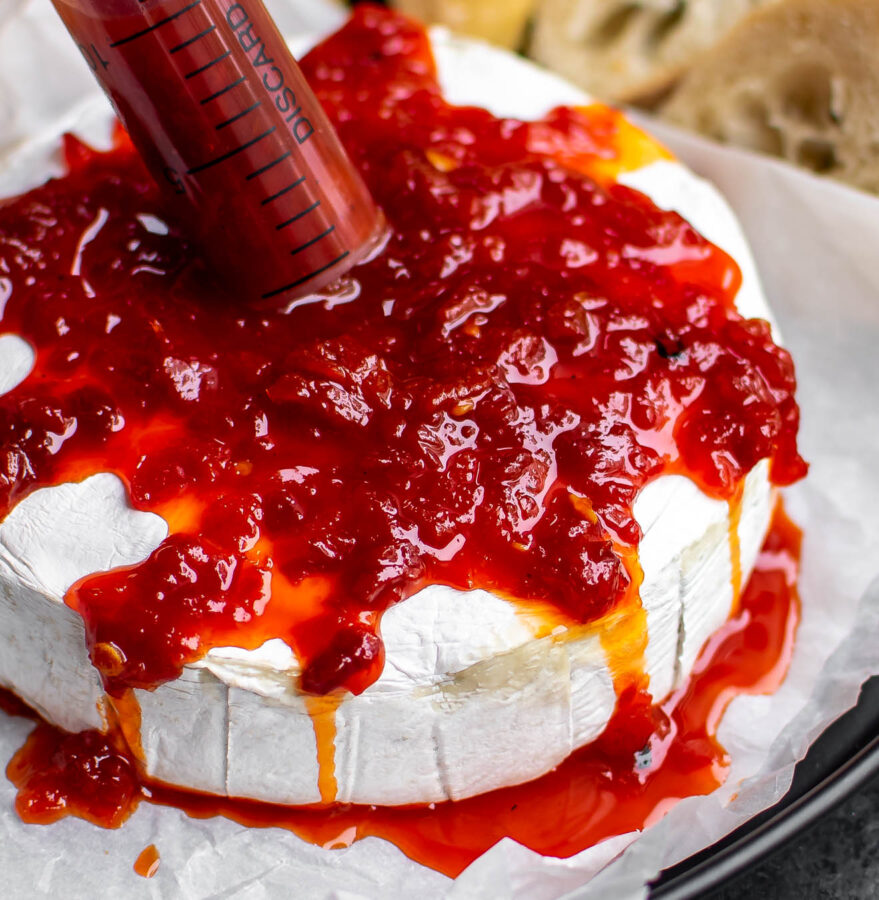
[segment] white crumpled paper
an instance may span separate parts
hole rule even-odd
[[[801,449],[813,466],[807,481],[786,492],[787,511],[805,530],[801,587],[803,615],[790,672],[783,687],[771,697],[740,697],[732,703],[719,733],[734,762],[727,783],[711,796],[684,800],[644,835],[616,838],[568,860],[544,858],[508,840],[494,847],[454,881],[409,861],[395,846],[371,837],[341,851],[324,851],[280,829],[248,829],[224,819],[194,820],[176,810],[144,804],[120,831],[106,831],[72,818],[49,827],[26,826],[15,816],[12,784],[0,777],[0,878],[3,896],[72,898],[97,896],[201,898],[412,898],[482,898],[639,897],[657,872],[714,842],[786,793],[795,763],[822,730],[856,701],[860,684],[879,669],[879,480],[876,469],[879,409],[879,200],[752,155],[715,146],[652,122],[644,122],[698,172],[715,181],[735,208],[750,240],[767,293],[798,367],[802,416]],[[76,101],[97,88],[45,0],[0,0],[0,156],[9,154],[21,140],[68,113]],[[331,28],[341,14],[324,0],[274,0],[273,11],[286,33]],[[0,715],[0,762],[3,766],[23,741],[32,723]],[[139,851],[154,842],[162,857],[157,876],[141,880],[131,869]]]

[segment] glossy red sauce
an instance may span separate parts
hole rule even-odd
[[[271,636],[287,639],[306,663],[301,685],[323,706],[372,683],[382,667],[381,612],[432,581],[551,604],[568,620],[591,622],[624,603],[643,643],[633,499],[644,485],[665,472],[684,472],[737,513],[742,477],[766,456],[776,484],[792,482],[806,470],[795,445],[798,416],[790,357],[772,343],[766,322],[743,320],[732,306],[740,275],[732,259],[638,192],[613,184],[614,175],[664,154],[616,113],[601,107],[554,111],[537,124],[497,119],[482,110],[449,107],[441,97],[424,31],[387,11],[361,6],[348,26],[305,58],[303,69],[394,230],[386,251],[320,295],[285,305],[249,304],[212,278],[170,215],[129,145],[101,155],[67,138],[68,175],[0,207],[0,328],[25,336],[37,353],[35,374],[0,400],[0,517],[35,489],[111,470],[124,480],[134,507],[163,515],[172,533],[143,564],[84,579],[66,598],[85,620],[89,649],[119,714],[109,734],[68,735],[41,723],[8,767],[23,820],[44,823],[72,813],[107,826],[119,825],[143,798],[256,824],[279,824],[328,847],[382,834],[421,862],[453,875],[505,834],[546,854],[567,856],[607,836],[648,825],[678,797],[710,791],[720,782],[727,761],[713,736],[721,710],[735,692],[770,690],[784,672],[797,614],[793,575],[799,538],[779,519],[733,620],[711,640],[688,686],[657,709],[648,702],[638,649],[617,682],[618,708],[603,737],[537,782],[453,804],[395,809],[332,806],[295,810],[183,793],[143,780],[138,771],[138,710],[130,688],[156,686],[216,645],[258,646]],[[333,717],[314,715],[319,748],[332,749]],[[333,768],[321,765],[321,796],[334,797]],[[631,635],[606,636],[620,653]]]
[[[223,277],[238,284],[237,292],[253,299],[321,287],[377,248],[384,226],[357,172],[347,160],[337,139],[262,3],[241,0],[54,0],[54,5],[108,95],[151,174],[165,190],[167,200]]]
[[[155,845],[151,844],[146,847],[138,856],[133,867],[135,872],[142,877],[147,878],[152,878],[158,871],[160,863],[160,855]]]
[[[70,734],[41,721],[28,738],[23,748],[11,760],[6,771],[7,776],[18,789],[15,807],[22,821],[46,825],[70,814],[104,827],[115,828],[127,819],[141,798],[141,789],[134,762],[130,759],[127,747],[116,732],[108,735],[92,730]]]
[[[545,776],[527,784],[452,803],[395,808],[344,806],[294,809],[183,792],[144,780],[136,792],[118,773],[132,771],[128,757],[107,752],[105,739],[94,732],[71,736],[42,723],[6,770],[19,789],[17,808],[26,821],[47,822],[71,813],[94,820],[94,785],[100,786],[102,803],[109,814],[103,825],[118,825],[144,796],[154,802],[181,807],[194,817],[225,816],[248,825],[286,827],[307,840],[331,849],[373,834],[392,841],[414,860],[453,876],[506,835],[545,855],[568,857],[608,837],[641,829],[655,822],[682,797],[709,793],[722,782],[729,762],[715,736],[720,717],[731,699],[738,694],[771,692],[779,685],[787,668],[799,615],[796,585],[801,535],[779,507],[754,572],[742,595],[738,613],[705,645],[688,683],[655,709],[646,697],[633,692],[623,697],[605,734]],[[83,772],[72,777],[68,769],[46,767],[48,759],[72,760]],[[81,748],[70,754],[65,741]]]
[[[666,471],[686,472],[715,497],[733,498],[743,476],[759,459],[770,457],[775,483],[790,483],[805,472],[795,444],[798,414],[791,357],[772,343],[766,322],[743,319],[732,306],[740,275],[734,262],[674,213],[661,211],[642,195],[607,179],[654,147],[614,112],[599,107],[557,110],[535,124],[497,119],[481,109],[450,107],[442,98],[423,30],[388,11],[362,6],[343,30],[308,55],[302,67],[393,228],[387,250],[323,294],[283,306],[253,306],[215,282],[169,217],[130,146],[100,155],[67,138],[69,174],[0,207],[0,254],[5,302],[1,328],[24,336],[37,351],[36,373],[0,400],[0,517],[35,489],[109,470],[120,474],[136,508],[164,515],[172,533],[144,563],[84,579],[67,597],[86,623],[90,654],[111,694],[161,684],[215,645],[258,646],[271,637],[284,637],[306,662],[301,687],[308,692],[361,691],[381,672],[381,611],[433,581],[551,603],[575,621],[594,621],[632,593],[639,530],[630,510],[640,488]]]

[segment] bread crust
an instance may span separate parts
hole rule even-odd
[[[779,156],[793,163],[875,193],[879,193],[879,3],[872,0],[784,0],[745,18],[720,42],[696,62],[659,111],[663,117],[680,126],[700,132],[715,139]]]
[[[391,0],[389,5],[426,23],[444,25],[459,33],[483,39],[510,49],[516,49],[521,46],[526,27],[539,0]]]
[[[704,49],[712,45],[741,19],[757,8],[779,0],[617,0],[540,0],[536,13],[530,51],[538,61],[556,70],[600,99],[605,101],[649,103],[668,91]]]

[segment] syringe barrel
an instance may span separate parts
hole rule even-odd
[[[154,177],[175,202],[177,211],[205,249],[205,255],[224,277],[233,274],[238,285],[256,300],[311,292],[332,280],[372,252],[384,233],[383,219],[324,112],[260,0],[52,0]]]

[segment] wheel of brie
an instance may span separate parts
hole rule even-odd
[[[161,360],[168,394],[158,417],[140,403],[139,347],[127,358],[96,349],[88,362],[60,360],[54,346],[92,301],[110,333],[127,326],[105,257],[96,256],[116,211],[92,210],[71,258],[51,261],[69,280],[70,322],[36,323],[36,314],[15,312],[44,342],[0,324],[0,420],[6,454],[0,461],[0,653],[0,683],[65,730],[109,729],[129,710],[125,733],[149,778],[198,791],[283,804],[344,803],[394,805],[456,800],[537,778],[601,735],[632,685],[659,703],[685,683],[705,642],[731,615],[769,526],[785,429],[794,428],[780,375],[790,360],[769,363],[769,328],[741,318],[771,319],[740,229],[720,196],[614,114],[609,127],[621,164],[599,145],[590,158],[601,188],[579,195],[576,155],[600,132],[584,136],[554,106],[586,107],[583,115],[608,116],[565,82],[501,51],[435,31],[430,36],[443,95],[450,105],[483,107],[503,121],[496,129],[524,147],[520,159],[470,159],[471,143],[493,117],[473,110],[433,135],[387,98],[375,120],[402,129],[399,183],[380,190],[396,173],[374,162],[387,134],[351,149],[382,204],[393,191],[421,191],[426,207],[407,212],[406,237],[309,304],[264,313],[314,328],[316,347],[343,347],[299,369],[299,358],[272,359],[272,380],[258,381],[265,366],[249,343],[254,380],[249,403],[203,439],[214,448],[249,426],[263,443],[246,459],[218,450],[218,477],[207,464],[189,492],[188,460],[163,457],[162,429],[185,419],[192,443],[202,441],[192,409],[226,389],[228,373],[201,333],[184,354],[160,303],[152,329],[169,348]],[[215,582],[223,592],[249,564],[263,578],[253,618],[299,603],[312,610],[237,642],[229,629],[181,638],[182,652],[154,678],[148,653],[135,673],[132,651],[100,619],[111,600],[117,623],[152,595],[156,610],[187,571],[199,579],[197,536],[218,534],[235,514],[236,544]],[[607,242],[589,244],[577,219],[550,278],[534,275],[550,254],[535,223],[526,237],[497,230],[557,188],[560,218],[587,196]],[[151,197],[115,238],[128,235],[129,274],[151,289],[178,264],[168,227]],[[66,367],[72,385],[91,384],[115,421],[102,444],[77,437],[87,425],[43,387]],[[244,483],[262,466],[272,466],[276,484],[298,489],[338,463],[329,507],[286,506]],[[354,357],[335,323],[360,315],[368,296],[384,310],[381,337],[340,377],[329,366]],[[28,248],[0,223],[0,311],[21,297]],[[28,474],[27,436],[10,410],[31,396],[52,410],[40,444],[48,474]],[[688,336],[662,334],[645,346],[644,328],[665,316],[658,298],[672,281],[685,300]],[[12,161],[0,186],[6,196],[31,187],[38,163],[51,172],[48,144],[33,144]],[[308,73],[332,117],[348,122],[332,71],[347,43]],[[404,59],[417,39],[398,26],[398,94],[417,95],[425,71]],[[513,280],[546,311],[519,325],[502,317]],[[758,405],[769,424],[735,419],[727,428],[706,427],[718,396],[745,417]],[[430,249],[443,261],[429,297],[407,275]],[[441,489],[422,486],[431,478],[459,504],[430,535],[425,511]],[[732,287],[712,246],[663,210],[676,212],[738,262],[743,280]],[[410,340],[425,363],[424,380],[399,372],[396,342]],[[604,296],[595,268],[626,267],[622,299]],[[420,460],[391,488],[374,473],[398,465],[404,444]],[[307,528],[308,549],[289,563],[271,548]],[[302,430],[299,445],[284,430],[283,454],[270,447],[275,416]],[[27,213],[51,232],[57,215],[36,195]],[[506,342],[490,364],[469,346],[492,341],[496,326]],[[82,131],[108,122],[110,110],[99,104],[82,111]],[[708,340],[708,329],[736,335],[732,351]],[[245,486],[233,502],[224,494],[232,468]],[[521,136],[518,122],[547,116],[545,127]],[[484,262],[493,253],[512,280],[498,280]],[[606,593],[579,608],[578,591],[592,598],[590,577]],[[577,451],[588,463],[591,481],[575,476]],[[699,383],[699,373],[729,380],[716,390]],[[174,550],[176,575],[154,575]],[[128,365],[131,395],[113,396]],[[696,457],[713,465],[714,481],[690,463]],[[556,326],[553,284],[566,304]],[[424,412],[439,377],[446,393]],[[583,547],[577,583],[571,541]],[[602,484],[603,497],[589,495],[580,483]],[[668,393],[665,371],[687,390]],[[316,307],[333,318],[326,328],[310,310]],[[660,242],[636,245],[638,228]],[[471,367],[460,391],[455,366]],[[716,298],[734,292],[736,312]],[[638,453],[653,460],[632,475]],[[350,505],[360,518],[339,526]],[[594,354],[614,346],[613,363]],[[241,328],[260,329],[256,312]],[[308,623],[330,630],[316,639]],[[109,386],[94,382],[104,365]]]

